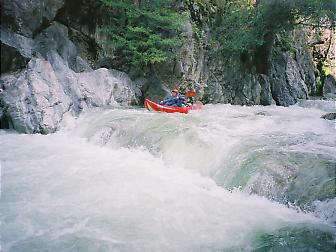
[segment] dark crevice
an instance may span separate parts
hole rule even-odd
[[[81,48],[85,47],[84,54],[85,54],[84,58],[90,62],[90,65],[94,66],[94,62],[98,59],[99,50],[101,50],[100,45],[96,41],[94,35],[96,33],[96,29],[97,25],[101,23],[104,18],[101,8],[102,4],[100,1],[76,0],[66,0],[63,6],[58,10],[54,20],[68,27],[69,29],[69,38],[76,46],[79,51],[79,54],[81,54]]]
[[[270,53],[272,49],[274,39],[274,35],[272,34],[267,34],[264,39],[265,41],[265,43],[256,49],[256,50],[254,58],[254,63],[256,67],[256,73],[263,74],[267,74],[269,67],[269,59]]]
[[[1,74],[9,72],[13,72],[24,69],[27,65],[30,59],[25,57],[26,56],[21,55],[21,53],[17,51],[17,49],[4,43],[0,42],[1,58]]]
[[[0,129],[10,129],[14,128],[12,126],[11,118],[5,114],[1,116],[0,119]]]

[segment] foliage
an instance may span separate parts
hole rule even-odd
[[[183,38],[181,30],[181,25],[186,19],[190,19],[193,26],[194,35],[201,46],[205,36],[204,23],[210,27],[212,40],[210,45],[219,45],[224,49],[242,54],[252,53],[274,37],[277,32],[293,30],[296,25],[313,26],[335,26],[335,9],[334,0],[182,0],[178,1],[174,0],[101,0],[109,11],[110,15],[105,21],[100,30],[105,41],[104,45],[115,57],[120,59],[120,65],[131,65],[139,67],[166,61],[169,56],[180,45]],[[285,37],[281,42],[281,49],[290,50],[292,41]],[[178,2],[183,4],[177,7]]]
[[[315,92],[313,92],[313,95],[317,95],[318,96],[323,95],[323,90],[324,84],[326,80],[326,78],[330,73],[331,75],[331,69],[329,64],[327,60],[328,59],[324,59],[318,63],[317,66],[318,70],[320,71],[320,75],[317,79],[317,84]]]
[[[164,62],[167,58],[167,53],[175,48],[180,42],[179,31],[182,18],[180,14],[172,8],[172,0],[139,1],[129,0],[102,0],[110,12],[110,20],[105,20],[105,24],[100,29],[102,35],[107,38],[104,45],[111,50],[116,55],[122,58],[122,64],[133,65],[139,67],[150,64]]]
[[[293,47],[295,42],[294,38],[291,34],[287,33],[283,33],[282,32],[280,40],[277,45],[283,51],[288,51],[295,52],[294,48]]]

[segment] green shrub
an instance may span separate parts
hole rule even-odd
[[[167,58],[167,53],[175,49],[181,42],[180,32],[182,17],[172,6],[173,0],[167,0],[145,1],[123,0],[103,0],[103,2],[110,11],[110,20],[105,20],[105,24],[101,27],[100,31],[103,36],[107,38],[104,43],[104,46],[115,55],[123,59],[122,64],[131,65],[138,67],[142,67],[146,65],[164,62]]]

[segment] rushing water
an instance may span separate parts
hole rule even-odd
[[[70,122],[58,133],[50,135],[27,135],[6,131],[0,131],[1,189],[1,247],[3,251],[149,251],[200,251],[331,251],[335,248],[336,218],[335,176],[336,162],[336,137],[335,122],[321,119],[322,114],[335,109],[333,102],[317,101],[303,101],[298,105],[290,107],[246,107],[226,105],[208,105],[201,111],[192,111],[189,115],[152,113],[141,109],[100,108],[89,111],[76,120]]]

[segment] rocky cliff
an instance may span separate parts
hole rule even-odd
[[[100,1],[86,0],[19,0],[2,0],[1,5],[1,67],[0,90],[0,128],[12,127],[21,132],[34,133],[34,132],[49,133],[57,130],[63,118],[68,115],[78,116],[81,111],[89,107],[108,105],[128,105],[142,102],[144,97],[160,99],[168,94],[170,88],[177,87],[182,80],[189,79],[193,81],[199,99],[211,103],[226,103],[250,105],[259,104],[266,105],[275,104],[285,106],[293,104],[299,99],[306,99],[316,88],[317,67],[312,58],[312,50],[304,30],[297,30],[289,34],[280,34],[274,37],[254,55],[234,55],[223,50],[211,41],[211,29],[205,23],[202,29],[203,36],[201,39],[196,35],[191,22],[186,22],[183,29],[187,39],[177,54],[171,55],[170,60],[163,64],[152,66],[140,72],[129,68],[126,73],[114,69],[124,70],[117,61],[102,44],[104,38],[99,35],[98,28],[108,14]],[[292,42],[290,47],[284,45],[289,36]]]
[[[50,133],[56,131],[65,115],[78,116],[81,111],[88,107],[110,105],[129,105],[136,102],[133,83],[126,74],[112,69],[100,68],[93,70],[89,63],[81,57],[76,45],[71,41],[71,27],[64,25],[57,21],[57,16],[68,2],[60,0],[56,1],[39,0],[29,1],[2,1],[1,53],[0,104],[0,128],[13,128],[21,132],[32,133]]]

